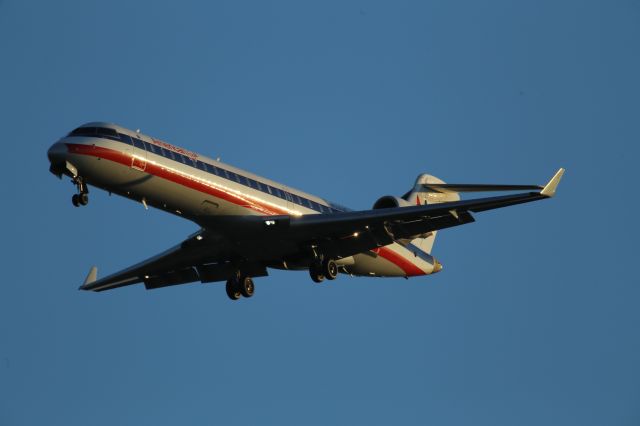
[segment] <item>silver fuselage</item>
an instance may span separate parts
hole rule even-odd
[[[62,138],[49,149],[53,173],[70,174],[70,169],[84,178],[88,184],[202,224],[204,219],[210,222],[217,216],[259,215],[264,216],[283,215],[334,214],[347,209],[321,198],[286,186],[276,182],[148,136],[110,123],[92,123],[85,125],[111,129],[115,134],[71,135]],[[343,270],[354,275],[397,277],[407,277],[434,273],[435,259],[411,243],[405,244],[394,243],[378,249],[339,260]]]

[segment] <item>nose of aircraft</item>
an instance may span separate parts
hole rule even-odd
[[[67,149],[66,144],[59,142],[55,142],[49,149],[47,153],[50,163],[50,171],[54,174],[60,176],[64,172],[65,168]]]
[[[51,164],[57,163],[64,162],[67,151],[66,145],[60,142],[55,142],[49,149],[47,153],[49,160]]]

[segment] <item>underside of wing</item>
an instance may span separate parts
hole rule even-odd
[[[234,264],[235,258],[229,254],[220,240],[210,233],[201,230],[179,244],[157,255],[123,270],[100,279],[97,276],[97,269],[93,266],[80,290],[103,291],[139,283],[144,283],[146,289],[152,289],[198,281],[205,282],[224,281],[239,269]],[[266,276],[266,269],[262,264],[245,263],[241,266],[245,272],[251,276]]]

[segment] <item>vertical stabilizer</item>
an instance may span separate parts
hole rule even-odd
[[[417,178],[413,189],[402,197],[407,201],[417,205],[432,204],[459,201],[460,197],[458,193],[453,191],[445,190],[436,191],[425,185],[430,184],[444,184],[445,182],[434,176],[427,174],[421,174]],[[429,236],[414,239],[411,243],[426,252],[430,254],[433,248],[437,231],[432,231]]]

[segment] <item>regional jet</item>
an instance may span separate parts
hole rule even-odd
[[[267,276],[269,268],[288,270],[308,270],[312,281],[334,280],[340,273],[352,276],[383,277],[416,277],[440,272],[443,267],[431,254],[437,230],[474,222],[474,213],[553,197],[564,171],[561,167],[545,186],[522,185],[448,184],[429,174],[420,174],[412,188],[402,196],[387,195],[378,199],[370,210],[354,211],[322,198],[295,189],[152,137],[109,123],[95,122],[80,126],[52,145],[48,152],[51,172],[60,178],[67,175],[78,190],[71,199],[75,207],[87,205],[90,185],[189,220],[199,225],[199,230],[172,248],[121,271],[99,279],[96,266],[92,267],[80,289],[98,292],[139,283],[150,289],[194,282],[226,282],[226,293],[232,300],[251,297],[255,290],[253,278]],[[509,191],[507,195],[461,200],[459,193]]]

